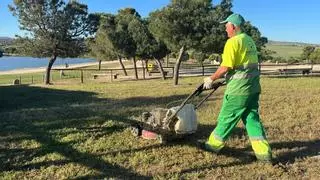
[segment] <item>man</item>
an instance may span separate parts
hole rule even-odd
[[[272,157],[271,149],[267,141],[262,123],[261,124],[258,110],[259,106],[258,102],[261,90],[260,85],[260,73],[258,69],[258,61],[257,50],[254,42],[250,36],[242,32],[241,27],[245,21],[240,14],[232,14],[225,20],[220,23],[225,23],[226,31],[228,35],[228,39],[225,45],[221,64],[217,71],[209,77],[204,78],[204,89],[210,89],[213,84],[213,82],[226,74],[227,87],[224,95],[223,104],[218,118],[218,122],[216,127],[210,135],[208,140],[203,144],[205,149],[214,152],[219,152],[224,147],[224,143],[229,136],[236,125],[242,119],[250,139],[252,147],[258,160],[270,162]]]

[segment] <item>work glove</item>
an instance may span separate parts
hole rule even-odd
[[[211,78],[210,76],[205,78],[204,79],[203,89],[211,89],[213,85],[213,81],[214,82]]]

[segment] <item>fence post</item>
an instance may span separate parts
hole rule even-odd
[[[202,76],[204,76],[204,65],[202,63]]]
[[[63,75],[64,77],[64,71],[62,70],[60,70],[60,78],[61,80]]]
[[[174,76],[174,68],[176,67],[172,67],[172,76]]]
[[[20,84],[22,84],[21,78],[21,74],[19,77]]]
[[[113,82],[113,74],[112,70],[110,70],[110,74],[111,78],[110,76],[111,82]]]
[[[145,76],[145,68],[143,64],[142,68],[143,74],[143,79],[147,78]]]
[[[31,77],[31,84],[33,84],[33,74]]]
[[[83,83],[83,70],[80,70],[80,74],[81,78],[80,76],[81,80],[81,83]]]

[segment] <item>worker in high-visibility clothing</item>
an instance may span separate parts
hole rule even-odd
[[[271,162],[272,158],[272,154],[271,149],[265,135],[265,131],[260,119],[258,110],[259,106],[258,102],[261,90],[260,83],[260,73],[258,67],[258,54],[256,46],[252,38],[242,31],[241,28],[245,21],[241,15],[237,14],[232,14],[225,20],[220,23],[225,23],[226,31],[229,38],[225,45],[220,66],[217,71],[208,77],[204,78],[204,88],[209,89],[213,86],[214,81],[226,75],[227,87],[224,96],[222,107],[218,117],[217,125],[206,142],[202,144],[205,149],[210,151],[219,152],[224,147],[224,143],[230,135],[234,128],[241,119],[245,126],[254,152],[258,160]]]

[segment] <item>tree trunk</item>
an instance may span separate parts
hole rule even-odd
[[[161,63],[160,60],[155,58],[155,60],[159,68],[160,72],[162,76],[162,79],[165,80],[166,78],[166,76],[165,76],[163,68]]]
[[[103,61],[99,60],[98,64],[99,62],[98,66],[98,70],[101,70],[101,62]]]
[[[169,67],[169,54],[167,54],[166,57],[166,67]]]
[[[129,76],[128,75],[126,71],[125,67],[122,61],[122,59],[119,55],[118,58],[118,59],[121,67],[123,71],[125,76]]]
[[[143,79],[145,79],[145,62],[144,64],[145,60],[141,60],[142,64],[142,69],[143,75]]]
[[[145,65],[146,71],[149,72],[148,65],[148,61],[150,60],[146,59],[145,63],[146,61]]]
[[[133,63],[135,75],[135,79],[138,80],[138,74],[136,64],[136,60],[134,56],[133,59]]]
[[[55,61],[57,56],[55,55],[54,55],[50,58],[46,71],[45,79],[45,83],[46,85],[50,84],[50,73],[52,66],[53,65]]]
[[[176,63],[174,69],[174,78],[173,76],[174,80],[174,85],[178,85],[179,72],[179,68],[182,60],[183,54],[185,50],[185,48],[183,45],[182,48],[180,50],[178,58],[176,61]]]

